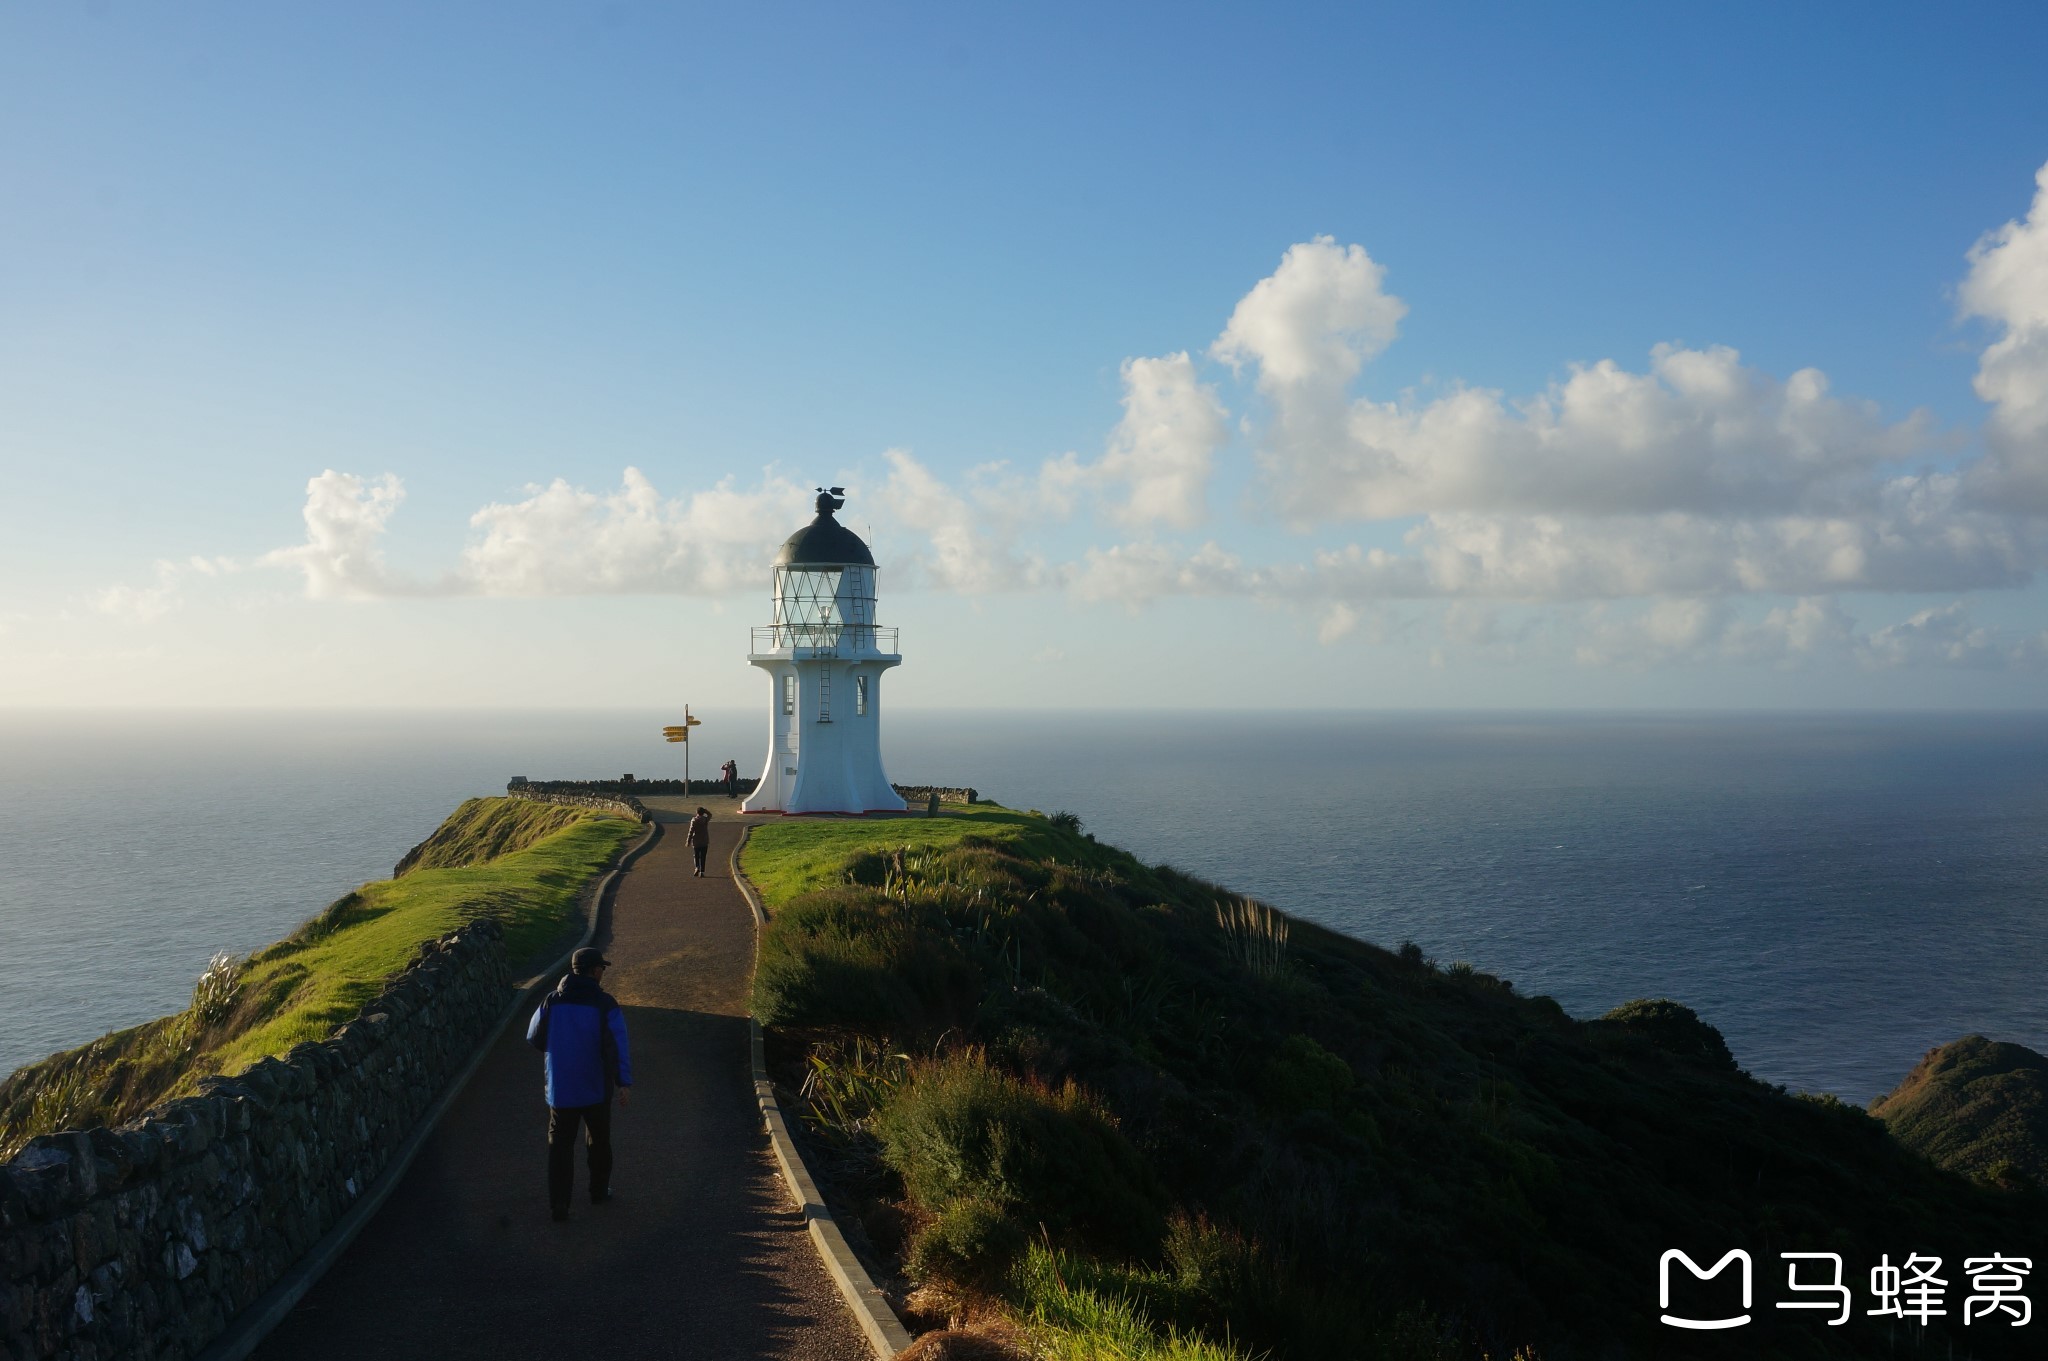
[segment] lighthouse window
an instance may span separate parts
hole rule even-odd
[[[855,677],[855,700],[857,716],[865,716],[868,712],[869,678],[864,675]]]
[[[782,712],[787,715],[794,715],[796,711],[797,687],[797,676],[793,673],[784,673],[782,692]]]

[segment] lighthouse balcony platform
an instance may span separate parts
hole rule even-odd
[[[897,628],[868,625],[813,624],[784,624],[753,628],[751,654],[754,659],[808,660],[821,657],[899,661]]]

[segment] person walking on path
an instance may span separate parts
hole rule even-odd
[[[693,856],[695,877],[704,877],[710,837],[710,812],[707,807],[699,806],[689,824],[685,835]]]
[[[548,1128],[548,1189],[553,1220],[567,1221],[574,1178],[574,1147],[580,1124],[586,1137],[590,1201],[595,1206],[611,1197],[611,1096],[616,1088],[621,1107],[628,1105],[632,1077],[625,1019],[619,1004],[599,986],[609,962],[594,948],[584,947],[572,953],[571,970],[537,1008],[527,1029],[528,1042],[545,1053],[545,1094],[550,1109]]]

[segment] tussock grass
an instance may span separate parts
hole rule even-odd
[[[1158,1291],[1171,1290],[1170,1282],[1153,1273],[1106,1273],[1085,1259],[1033,1245],[1011,1277],[1012,1288],[1039,1355],[1049,1361],[1255,1361],[1245,1349],[1154,1321],[1135,1288],[1141,1276]]]
[[[306,1040],[321,1040],[357,1014],[412,959],[419,945],[487,915],[500,921],[515,968],[559,938],[571,920],[581,888],[608,862],[638,825],[594,810],[566,809],[573,817],[519,849],[464,868],[419,868],[399,878],[369,883],[339,899],[288,937],[242,961],[217,955],[197,984],[191,1007],[22,1068],[0,1085],[0,1156],[37,1134],[127,1120],[162,1100],[190,1093],[201,1076],[235,1072]],[[517,840],[492,823],[494,811],[518,828],[532,829],[525,800],[470,800],[458,812],[464,831],[442,841],[451,856]]]

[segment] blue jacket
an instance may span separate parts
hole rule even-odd
[[[528,1025],[527,1042],[546,1053],[545,1088],[548,1105],[559,1108],[590,1106],[608,1102],[613,1087],[631,1087],[632,1079],[626,1028],[621,1007],[588,976],[571,973],[541,1002]]]

